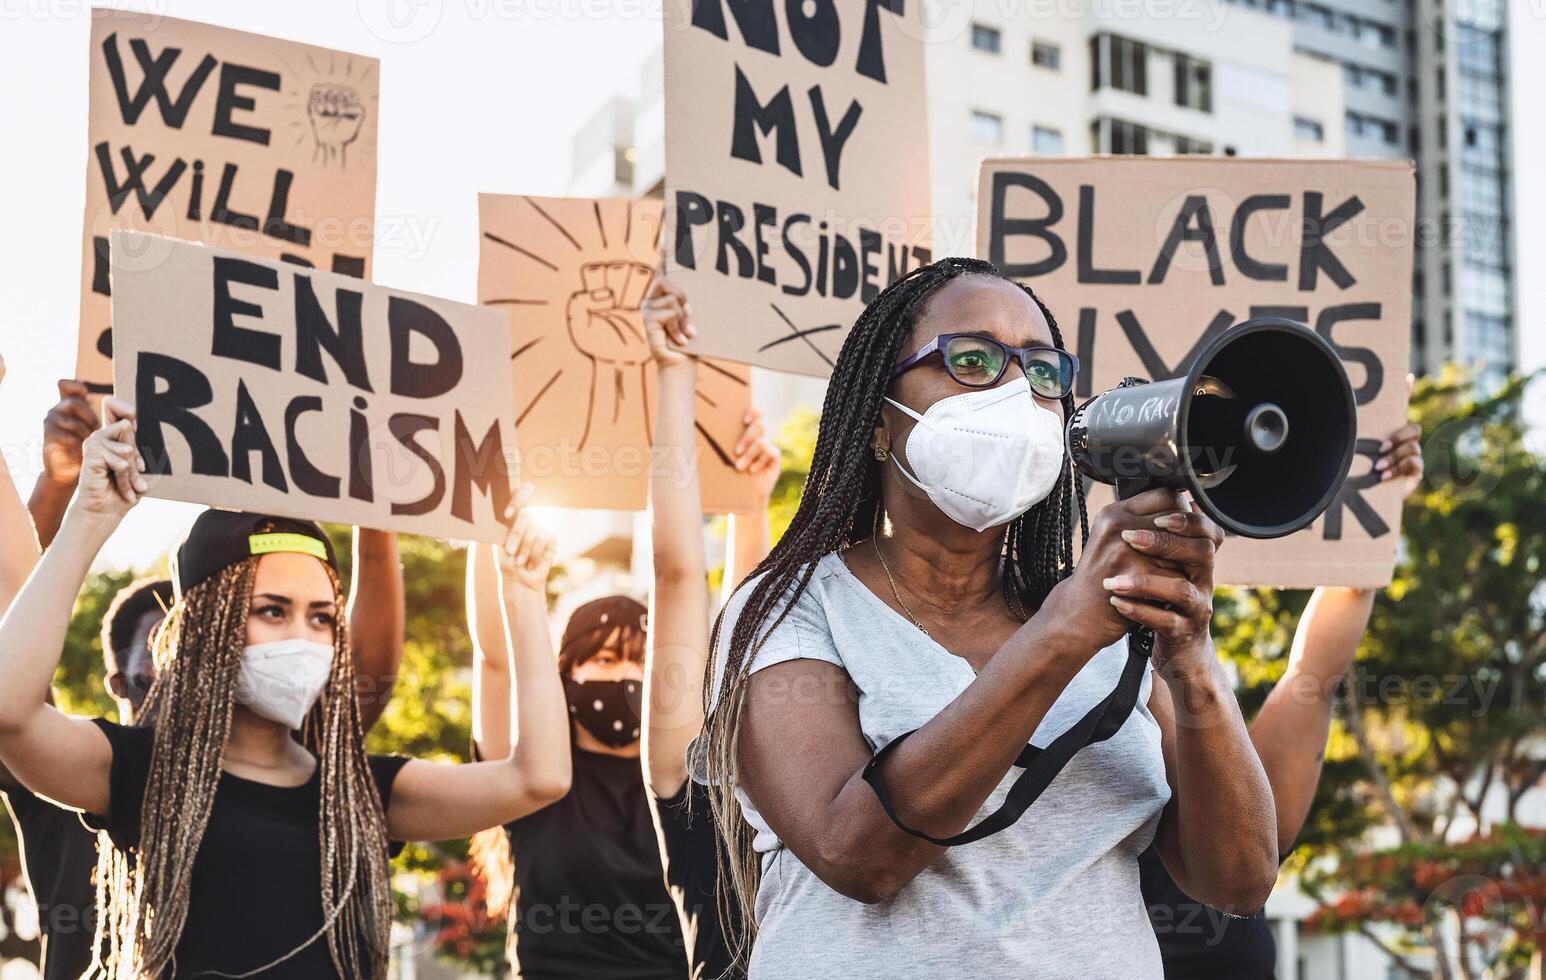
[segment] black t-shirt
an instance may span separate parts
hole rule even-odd
[[[47,980],[76,980],[89,968],[95,925],[95,891],[91,878],[97,861],[96,835],[84,827],[77,812],[58,807],[19,786],[4,791],[20,841],[25,875],[36,904],[43,949],[43,977]]]
[[[1248,918],[1232,918],[1187,896],[1170,875],[1152,846],[1139,857],[1142,894],[1158,941],[1167,980],[1275,980],[1276,948],[1273,933],[1261,911]]]
[[[191,978],[206,970],[238,975],[270,963],[308,940],[323,927],[319,834],[320,768],[300,787],[275,787],[222,772],[207,827],[194,862],[187,918],[176,953],[176,978]],[[87,822],[104,828],[120,849],[138,846],[141,808],[150,768],[154,731],[96,720],[114,750],[110,776],[111,818],[87,817]],[[286,961],[253,976],[307,980],[339,980],[324,934]],[[371,756],[368,760],[384,807],[389,804],[393,783],[407,758]]]
[[[655,799],[668,887],[683,916],[683,926],[691,954],[690,967],[693,980],[718,980],[729,973],[732,959],[719,915],[716,891],[719,875],[720,837],[716,834],[707,791],[685,784],[675,795],[667,799]],[[733,934],[740,924],[732,921],[729,932]],[[730,976],[745,976],[739,972]]]
[[[590,752],[574,748],[572,790],[561,800],[507,825],[517,889],[511,936],[510,957],[515,977],[525,980],[686,980],[688,962],[676,906],[668,892],[639,760]]]

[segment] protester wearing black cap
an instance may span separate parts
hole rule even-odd
[[[177,602],[154,640],[157,676],[134,727],[65,716],[48,703],[48,684],[57,665],[71,606],[93,557],[148,486],[134,442],[132,406],[107,398],[104,426],[85,442],[79,487],[54,541],[0,627],[0,758],[29,790],[85,812],[102,831],[99,975],[115,977],[223,975],[384,979],[392,905],[387,873],[389,841],[459,838],[518,817],[563,795],[568,789],[567,727],[549,649],[524,650],[515,659],[519,734],[505,759],[467,767],[364,755],[360,711],[331,545],[311,523],[210,510],[196,522],[173,565]],[[514,526],[500,561],[505,613],[513,620],[544,608],[553,543],[519,509],[525,492],[507,514]]]
[[[7,802],[22,851],[24,875],[36,906],[42,945],[41,971],[45,980],[75,980],[90,966],[95,925],[96,889],[91,877],[98,860],[96,835],[82,825],[79,815],[29,793],[0,765],[0,794]],[[402,653],[404,626],[402,579],[395,534],[356,528],[349,598],[350,638],[359,689],[362,718],[367,731],[389,703]],[[102,621],[101,638],[107,692],[117,701],[120,722],[130,726],[156,677],[150,637],[176,599],[169,579],[141,579],[119,591]],[[45,548],[56,532],[77,481],[87,420],[96,421],[77,382],[60,382],[61,402],[50,412],[44,426],[44,471],[28,505],[38,538]],[[16,581],[17,589],[37,556],[35,547]]]

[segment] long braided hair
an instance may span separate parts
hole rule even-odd
[[[157,675],[136,723],[154,729],[155,737],[141,814],[140,838],[132,856],[117,849],[106,833],[99,834],[96,949],[89,977],[105,980],[144,980],[169,975],[189,911],[192,871],[213,807],[230,730],[258,558],[237,562],[192,588],[175,604],[152,645]],[[387,868],[388,837],[381,801],[364,752],[354,670],[343,617],[335,624],[333,668],[324,692],[302,726],[301,743],[318,758],[320,789],[319,829],[321,902],[328,950],[340,976],[380,980],[386,976],[392,904]],[[329,567],[337,608],[344,608],[338,582]],[[301,952],[299,947],[275,963]]]
[[[722,923],[742,923],[732,942],[737,960],[743,963],[755,934],[754,916],[734,913],[753,908],[761,874],[751,829],[741,815],[734,772],[742,710],[749,676],[744,668],[812,581],[819,558],[869,537],[882,507],[880,465],[872,458],[871,443],[898,354],[926,300],[946,283],[968,274],[1009,280],[991,263],[977,259],[947,258],[916,269],[888,286],[862,311],[840,351],[826,394],[812,462],[796,514],[783,537],[740,587],[751,591],[731,630],[728,644],[721,648],[724,612],[715,621],[705,684],[706,726],[700,750],[716,827],[726,845],[720,856],[719,906]],[[1054,586],[1070,574],[1074,563],[1073,531],[1076,515],[1082,542],[1089,532],[1084,487],[1067,461],[1051,495],[1008,525],[1004,550],[1003,587],[1011,608],[1037,609]],[[1052,312],[1028,287],[1020,286],[1043,313],[1057,348],[1065,345]],[[1075,410],[1071,394],[1062,400],[1066,418]],[[713,689],[721,658],[724,662],[717,697]]]

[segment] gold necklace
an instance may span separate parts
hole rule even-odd
[[[890,569],[878,544],[878,534],[872,534],[872,545],[886,575],[894,597],[901,608],[916,627],[926,636],[930,636],[929,631],[915,616],[902,598]],[[877,527],[879,522],[877,514]]]

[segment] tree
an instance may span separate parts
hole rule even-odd
[[[1546,462],[1526,448],[1520,404],[1527,379],[1515,378],[1494,394],[1481,395],[1461,373],[1451,370],[1417,387],[1411,409],[1424,426],[1428,475],[1403,514],[1403,549],[1391,586],[1379,595],[1354,671],[1344,686],[1315,810],[1296,863],[1306,889],[1323,903],[1314,925],[1363,931],[1411,973],[1424,973],[1427,960],[1441,977],[1521,977],[1542,954],[1546,845],[1539,830],[1520,828],[1520,801],[1546,774],[1546,605],[1541,580],[1546,561]],[[1216,625],[1220,648],[1240,669],[1243,702],[1257,705],[1281,672],[1305,594],[1241,591],[1221,603]],[[1374,826],[1391,828],[1397,843],[1381,847],[1367,831]]]

